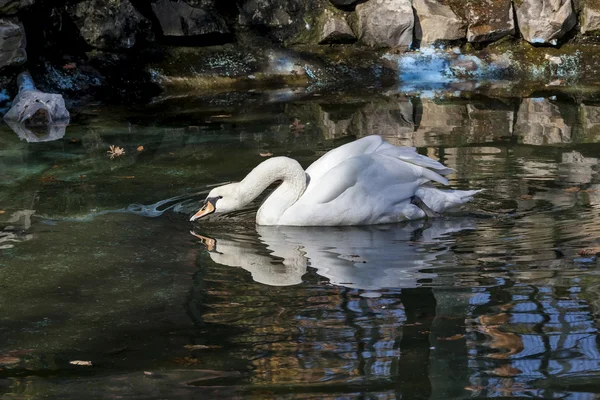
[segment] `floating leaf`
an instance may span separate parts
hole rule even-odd
[[[570,187],[563,190],[568,193],[572,193],[579,192],[580,190],[580,188],[578,187]]]
[[[123,179],[133,179],[136,177],[134,176],[116,176],[116,178]]]
[[[273,153],[269,152],[262,152],[258,154],[262,157],[269,157],[273,156]]]
[[[533,199],[533,196],[528,194],[524,194],[520,196],[520,199],[523,200],[529,200]]]
[[[141,145],[137,147],[137,151],[140,152],[144,151],[144,147],[145,146]]]
[[[84,366],[92,366],[92,362],[91,361],[74,360],[69,362],[73,365]]]
[[[109,153],[110,159],[114,159],[116,157],[120,157],[124,155],[125,155],[125,150],[122,148],[117,146],[111,145],[110,148],[111,149],[107,151],[108,155]]]
[[[0,214],[3,214],[7,211],[2,210],[0,210]]]
[[[76,68],[76,63],[72,62],[70,63],[64,64],[62,68],[65,70],[71,70]]]

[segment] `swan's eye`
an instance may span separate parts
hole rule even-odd
[[[218,196],[217,199],[221,199],[224,197],[222,196]]]

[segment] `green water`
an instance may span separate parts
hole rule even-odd
[[[332,399],[448,399],[500,397],[600,399],[600,357],[598,327],[600,312],[600,270],[594,253],[580,255],[581,249],[600,247],[600,179],[597,174],[600,150],[600,105],[572,98],[488,98],[463,95],[433,99],[428,95],[373,97],[309,96],[284,91],[242,96],[164,99],[143,107],[92,107],[77,111],[63,138],[51,142],[23,142],[5,125],[0,132],[0,396],[13,399],[179,398]],[[394,144],[411,146],[457,170],[450,180],[453,188],[486,188],[464,211],[435,220],[376,227],[318,228],[255,227],[253,219],[258,203],[233,215],[192,225],[187,219],[198,207],[211,185],[239,179],[270,154],[292,156],[306,166],[332,148],[369,133],[380,133]],[[109,145],[123,147],[125,154],[110,160]]]

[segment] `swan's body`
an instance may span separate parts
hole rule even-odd
[[[416,195],[433,211],[438,212],[466,203],[477,191],[440,190],[432,185],[432,181],[446,185],[449,181],[443,176],[453,171],[433,159],[420,155],[411,147],[397,147],[385,142],[380,136],[368,136],[330,151],[304,170],[297,161],[286,157],[275,157],[262,162],[240,182],[218,187],[211,191],[202,209],[192,217],[192,221],[212,212],[227,212],[239,209],[253,200],[275,181],[282,181],[281,185],[267,198],[258,211],[256,221],[260,225],[316,226],[363,225],[381,224],[422,218],[426,216],[425,212],[410,201]]]

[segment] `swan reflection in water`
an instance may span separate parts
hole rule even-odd
[[[202,232],[191,232],[206,247],[212,260],[218,264],[242,268],[250,272],[254,281],[271,286],[284,286],[300,284],[308,267],[316,268],[318,274],[329,279],[330,283],[356,289],[373,290],[388,288],[411,288],[419,286],[419,280],[435,278],[435,273],[420,271],[442,264],[440,260],[454,242],[450,234],[475,228],[474,220],[461,218],[413,221],[398,225],[382,225],[363,227],[312,227],[256,226],[257,236],[253,234]]]

